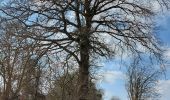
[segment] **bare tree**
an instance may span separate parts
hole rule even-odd
[[[17,37],[11,34],[12,33],[20,32],[21,26],[14,23],[1,23],[1,27],[0,32],[1,30],[0,45],[0,57],[1,55],[0,62],[0,72],[1,82],[0,84],[2,88],[1,89],[1,99],[4,100],[12,100],[16,99],[21,91],[26,87],[33,77],[30,75],[34,73],[32,72],[39,73],[38,71],[36,72],[34,71],[39,69],[35,67],[37,66],[32,64],[34,64],[33,60],[32,62],[33,57],[36,58],[36,64],[42,56],[43,55],[41,50],[39,52],[38,48],[38,44],[36,41],[32,42],[29,40],[24,39],[20,37]]]
[[[13,0],[7,4],[11,4],[3,6],[0,10],[4,13],[4,16],[10,21],[14,19],[21,23],[21,24],[27,28],[23,28],[28,32],[20,32],[20,34],[14,34],[21,37],[26,38],[30,38],[36,40],[41,41],[42,46],[47,47],[53,47],[52,50],[55,50],[56,54],[62,55],[62,60],[69,62],[73,62],[79,66],[79,91],[77,95],[79,100],[87,100],[89,79],[89,70],[95,57],[99,59],[102,57],[107,58],[127,52],[137,53],[142,52],[149,52],[159,58],[161,55],[161,51],[158,43],[152,30],[153,27],[151,18],[154,14],[152,7],[153,3],[158,3],[165,7],[169,0],[154,0],[150,1],[142,0],[82,0],[20,0]],[[30,31],[34,30],[34,32]]]
[[[78,85],[77,81],[78,79],[78,74],[76,70],[75,72],[69,73],[64,73],[60,76],[54,80],[52,88],[49,90],[47,98],[49,99],[47,100],[75,100],[76,98],[75,94],[77,93],[78,87],[77,89]],[[88,100],[102,100],[102,95],[103,95],[101,90],[96,88],[95,83],[91,81],[89,81],[89,89]]]
[[[152,66],[154,65],[148,65],[141,63],[142,62],[138,59],[135,59],[133,63],[128,67],[127,76],[127,82],[126,87],[129,97],[130,100],[154,100],[159,99],[159,95],[160,96],[157,89],[156,90],[157,86],[156,88],[159,79],[161,75],[161,72],[159,68],[157,68],[157,69]]]

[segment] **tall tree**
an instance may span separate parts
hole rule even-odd
[[[129,97],[130,100],[159,100],[159,96],[160,96],[158,92],[158,90],[156,86],[157,86],[159,78],[161,77],[161,73],[162,73],[160,69],[158,68],[154,68],[153,66],[155,65],[147,65],[145,61],[145,64],[140,61],[139,59],[135,59],[131,65],[131,66],[128,67],[127,74],[127,82],[126,87]]]
[[[38,47],[38,42],[25,39],[21,38],[22,37],[17,37],[11,34],[11,33],[15,33],[19,32],[21,28],[19,24],[13,23],[1,23],[0,32],[1,30],[0,45],[0,72],[1,82],[0,84],[2,88],[0,91],[1,91],[1,95],[0,99],[5,100],[9,100],[17,98],[17,97],[22,90],[26,87],[31,80],[28,80],[34,77],[30,77],[33,72],[36,72],[33,70],[38,70],[31,60],[34,58],[38,58],[35,60],[38,62],[42,55],[41,50],[39,52]]]
[[[94,58],[100,59],[102,57],[107,58],[127,52],[137,53],[144,52],[149,52],[155,55],[155,57],[160,57],[161,53],[158,43],[152,30],[153,27],[151,18],[154,14],[152,7],[156,2],[164,6],[170,1],[166,0],[154,0],[150,1],[144,0],[12,0],[9,4],[4,6],[0,9],[8,19],[17,19],[22,25],[26,27],[28,32],[21,33],[19,34],[14,34],[26,38],[30,38],[41,41],[42,46],[47,47],[53,47],[53,51],[54,49],[58,55],[62,55],[61,59],[70,62],[75,62],[79,67],[79,91],[77,95],[79,100],[87,100],[89,79],[89,69],[91,66]],[[29,32],[30,30],[34,30],[34,32]]]

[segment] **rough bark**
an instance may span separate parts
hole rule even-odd
[[[89,65],[90,58],[89,60],[90,56],[90,36],[91,22],[92,16],[90,14],[90,7],[89,3],[90,4],[88,0],[85,0],[85,10],[86,12],[85,16],[86,26],[82,28],[79,29],[81,29],[80,32],[81,32],[80,35],[81,33],[80,40],[80,59],[79,74],[79,85],[80,85],[78,93],[79,97],[79,99],[77,100],[88,100],[88,94],[89,86],[88,88],[89,80],[89,71],[90,63]]]
[[[82,43],[80,47],[80,49],[81,53],[80,51],[81,60],[79,70],[79,85],[80,85],[78,93],[79,95],[79,100],[87,100],[88,92],[88,88],[89,74],[89,52],[88,41],[83,41],[86,43]]]

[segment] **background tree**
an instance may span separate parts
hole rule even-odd
[[[159,96],[160,96],[158,92],[158,90],[156,86],[158,85],[158,81],[161,76],[161,72],[162,73],[160,69],[158,68],[154,68],[153,66],[155,65],[151,65],[147,64],[149,65],[145,64],[148,62],[142,63],[137,57],[137,59],[135,58],[134,62],[128,67],[127,74],[127,82],[126,87],[129,97],[130,100],[159,100]]]
[[[1,88],[1,95],[0,99],[5,100],[12,100],[16,99],[21,92],[23,92],[24,88],[31,82],[33,78],[35,79],[35,74],[38,73],[38,68],[34,64],[35,62],[31,59],[36,58],[36,64],[42,56],[43,55],[42,50],[38,50],[39,47],[38,46],[36,41],[33,41],[14,36],[12,33],[17,33],[19,32],[21,28],[19,24],[13,23],[1,23],[0,32],[1,30],[0,45],[0,70],[1,84],[0,82]],[[30,76],[33,75],[34,75],[34,77]]]
[[[76,94],[78,90],[77,86],[78,88],[78,82],[77,84],[78,77],[78,73],[76,72],[72,72],[74,73],[65,73],[61,76],[56,79],[53,84],[53,88],[51,88],[49,92],[47,97],[48,99],[49,100],[75,100],[76,98],[75,94]],[[89,83],[89,91],[88,100],[102,100],[102,95],[103,95],[101,90],[97,89],[94,82],[90,81],[89,80],[90,85]]]
[[[11,4],[3,6],[0,10],[5,14],[2,16],[7,16],[7,20],[15,19],[23,25],[28,32],[20,32],[22,34],[14,34],[26,38],[30,38],[36,40],[41,41],[41,45],[45,47],[53,47],[53,48],[58,56],[62,54],[61,60],[69,62],[73,62],[79,66],[79,76],[78,80],[79,84],[78,100],[87,100],[89,79],[89,71],[93,61],[95,57],[96,58],[100,59],[101,57],[106,58],[112,57],[116,55],[123,54],[127,52],[133,53],[148,52],[156,57],[160,58],[161,52],[158,43],[152,30],[153,27],[152,22],[152,17],[155,13],[152,7],[156,2],[164,6],[170,1],[166,0],[154,0],[150,1],[142,0],[82,0],[72,0],[68,1],[58,0],[30,0],[32,1],[24,0],[13,0],[7,4]],[[35,32],[29,32],[33,30]]]

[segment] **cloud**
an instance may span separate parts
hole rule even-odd
[[[118,96],[120,95],[116,93],[120,91],[118,90],[124,85],[120,82],[124,81],[125,75],[122,71],[116,70],[102,70],[104,71],[100,72],[101,77],[100,78],[98,81],[100,87],[103,88],[104,92],[104,94],[103,99],[106,100],[112,100],[110,99],[114,96]],[[116,92],[113,91],[118,91]],[[123,100],[125,100],[124,98]]]
[[[110,100],[113,96],[113,91],[107,90],[105,90],[104,97],[105,100]]]
[[[160,100],[168,100],[169,97],[170,99],[170,80],[160,80],[158,86],[159,92],[161,95],[161,96]]]
[[[106,71],[102,73],[102,76],[101,81],[105,83],[112,84],[113,84],[118,80],[123,80],[125,78],[125,74],[123,72],[119,71],[112,71],[108,70],[110,71]]]

